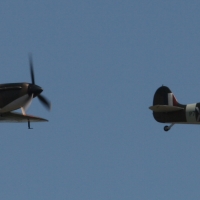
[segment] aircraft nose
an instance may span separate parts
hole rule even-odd
[[[34,97],[40,94],[43,90],[40,86],[34,85],[30,84],[32,85],[29,85],[28,92],[30,94],[34,94]]]

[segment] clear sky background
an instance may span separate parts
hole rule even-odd
[[[157,123],[152,117],[152,113],[148,108],[152,103],[155,90],[163,84],[171,89],[180,103],[192,103],[200,101],[199,79],[200,65],[200,2],[196,0],[189,1],[173,0],[164,1],[160,0],[143,1],[127,0],[111,0],[91,1],[74,0],[42,1],[9,0],[0,2],[0,83],[19,82],[31,82],[28,59],[28,53],[32,51],[35,70],[36,83],[44,89],[43,95],[50,99],[52,103],[51,113],[44,109],[37,99],[34,99],[27,113],[49,119],[49,123],[32,123],[33,130],[28,130],[27,124],[0,124],[0,199],[14,200],[18,199],[43,200],[66,199],[71,200],[134,199],[151,200],[160,199],[164,200],[175,199],[200,199],[200,126],[194,125],[176,125],[168,132],[163,131],[164,124]]]

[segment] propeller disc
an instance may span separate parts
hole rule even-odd
[[[33,55],[29,54],[29,59],[30,71],[32,84],[30,84],[28,90],[28,94],[32,97],[31,99],[30,103],[32,100],[32,98],[36,97],[37,96],[39,100],[43,105],[45,107],[49,110],[51,109],[51,105],[50,101],[45,98],[45,97],[40,94],[43,90],[41,87],[36,85],[35,82],[35,78],[33,65],[32,56]]]

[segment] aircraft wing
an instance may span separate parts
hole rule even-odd
[[[48,120],[38,117],[29,115],[23,115],[19,113],[13,112],[7,112],[9,113],[4,113],[0,114],[0,122],[4,123],[5,122],[21,123],[26,122],[27,124],[28,120],[30,122],[48,122]]]

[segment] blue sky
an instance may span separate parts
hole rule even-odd
[[[164,124],[160,124],[154,121],[152,113],[148,108],[152,103],[155,90],[163,84],[171,89],[180,103],[194,103],[200,100],[198,89],[198,77],[200,58],[200,24],[199,1],[155,1],[121,1],[117,0],[87,1],[76,0],[64,1],[37,1],[8,1],[0,2],[0,65],[1,69],[0,78],[0,83],[21,82],[31,82],[28,60],[28,53],[32,52],[35,70],[36,83],[44,89],[43,94],[52,101],[52,108],[51,112],[46,111],[36,98],[33,102],[27,113],[49,119],[49,123],[32,123],[33,130],[27,130],[27,124],[0,124],[0,199],[68,199],[72,200],[81,199],[116,199],[153,199],[199,199],[200,169],[200,127],[196,125],[176,125],[167,133],[163,131]]]

